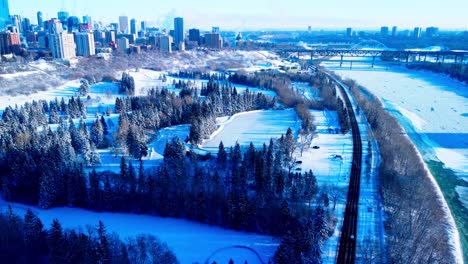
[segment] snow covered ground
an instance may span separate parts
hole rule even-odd
[[[340,236],[340,231],[343,223],[349,180],[352,158],[352,150],[353,146],[351,133],[343,134],[339,133],[335,133],[335,128],[340,129],[337,113],[333,111],[324,110],[326,111],[311,111],[315,119],[316,130],[317,134],[313,140],[310,147],[304,151],[302,157],[298,150],[295,154],[297,159],[303,162],[298,166],[303,172],[312,170],[317,179],[319,186],[326,188],[331,201],[330,204],[330,210],[333,206],[332,196],[337,196],[337,201],[336,206],[333,213],[337,220],[337,224],[334,233],[324,244],[322,257],[323,263],[335,263],[335,259],[337,252]],[[315,146],[320,148],[313,148]]]
[[[453,80],[446,76],[426,71],[414,71],[399,67],[378,66],[373,69],[368,67],[363,69],[354,68],[351,70],[330,65],[326,67],[346,78],[354,79],[381,99],[385,106],[400,122],[408,133],[410,137],[419,136],[421,140],[418,148],[426,159],[433,159],[442,161],[446,166],[454,170],[459,177],[468,180],[468,85]]]
[[[259,253],[265,263],[273,257],[275,251],[279,244],[278,240],[268,236],[229,230],[179,219],[142,215],[118,213],[100,213],[74,208],[55,208],[46,210],[20,204],[10,203],[0,200],[0,210],[7,209],[9,203],[13,208],[15,213],[23,217],[28,207],[39,216],[46,228],[50,228],[53,219],[58,218],[64,228],[81,228],[85,231],[87,226],[97,227],[99,220],[103,221],[109,233],[117,233],[121,239],[142,234],[151,234],[158,237],[172,249],[181,263],[204,263],[216,250],[226,248],[213,256],[209,262],[228,263],[231,257],[235,263],[243,263],[247,261],[251,263],[260,263],[256,256],[248,250],[230,247],[238,245],[251,247]]]
[[[262,147],[263,143],[268,144],[271,138],[277,138],[286,133],[289,126],[294,131],[298,131],[300,125],[300,121],[293,109],[288,109],[284,110],[274,110],[254,111],[237,114],[230,117],[218,118],[218,128],[212,135],[210,139],[204,141],[202,145],[202,149],[207,150],[213,153],[217,153],[219,144],[222,140],[225,147],[235,146],[236,140],[243,147],[247,147],[251,142],[258,148]]]
[[[426,161],[434,160],[443,162],[447,167],[455,172],[456,176],[468,182],[468,89],[467,85],[451,79],[447,76],[430,72],[409,70],[401,66],[386,64],[380,62],[373,68],[367,63],[354,63],[352,69],[348,67],[339,68],[339,62],[324,62],[323,65],[345,78],[353,79],[368,89],[382,101],[387,110],[395,116],[403,127]],[[467,185],[455,187],[459,195],[462,204],[467,205]],[[459,258],[461,257],[459,242],[453,241]]]

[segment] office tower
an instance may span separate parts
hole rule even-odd
[[[346,30],[346,35],[347,37],[351,37],[353,32],[352,28],[350,27],[349,26]]]
[[[93,23],[91,16],[87,15],[83,16],[83,23],[90,24],[92,25]]]
[[[69,16],[69,13],[65,11],[62,11],[58,12],[58,18],[62,24],[62,26],[67,24],[67,20]]]
[[[204,35],[205,39],[205,44],[208,48],[213,49],[220,50],[222,47],[222,39],[219,33],[207,33]]]
[[[220,28],[218,27],[212,27],[212,33],[219,33],[220,32]]]
[[[121,37],[117,39],[117,49],[122,52],[124,53],[128,53],[128,50],[130,46],[129,40],[125,37]]]
[[[56,20],[49,20],[49,33],[48,37],[49,43],[49,47],[51,48],[53,57],[61,59],[68,59],[72,58],[76,56],[76,46],[74,40],[74,36],[63,30],[63,27],[60,21]]]
[[[127,16],[120,16],[119,19],[119,27],[120,25],[119,31],[124,33],[128,33],[129,31],[129,21]]]
[[[11,20],[12,24],[17,30],[19,32],[23,32],[23,27],[22,29],[23,23],[22,25],[22,20],[21,16],[17,15],[13,15],[12,17],[11,15]]]
[[[419,27],[415,27],[413,32],[413,36],[414,38],[419,39],[421,36],[421,28]]]
[[[110,24],[111,30],[114,30],[118,32],[120,31],[119,23],[112,23]]]
[[[71,17],[67,18],[67,29],[69,33],[71,33],[75,31],[79,31],[80,27],[80,23],[81,23],[78,17],[74,16],[69,16]]]
[[[426,36],[430,38],[437,36],[439,32],[439,28],[435,27],[430,27],[426,28]]]
[[[397,26],[393,26],[392,29],[392,37],[396,37],[397,35]]]
[[[160,35],[158,39],[159,49],[160,52],[167,53],[171,53],[172,51],[172,37],[170,36],[164,35]]]
[[[4,31],[6,32],[0,32],[0,55],[15,53],[19,52],[21,43],[20,42],[20,38],[19,33],[15,33],[8,31]]]
[[[44,22],[43,18],[43,14],[40,10],[38,13],[37,11],[37,27],[40,31],[41,29],[42,27],[43,29]]]
[[[30,32],[31,28],[31,24],[29,19],[28,18],[24,18],[22,22],[22,26],[23,32]]]
[[[91,56],[95,55],[95,51],[94,36],[92,33],[78,33],[76,34],[77,46],[77,55],[80,56]]]
[[[184,42],[184,27],[183,18],[179,17],[178,17],[174,19],[174,42],[176,47],[178,47],[180,42]]]
[[[9,25],[9,15],[10,17],[9,9],[8,0],[0,0],[0,30],[4,28],[8,23]]]
[[[93,33],[95,42],[99,42],[103,44],[105,43],[105,40],[106,36],[105,32],[98,30],[97,30],[93,31]]]
[[[106,31],[105,34],[105,43],[116,43],[116,31]]]
[[[385,26],[381,27],[380,33],[382,37],[387,37],[389,34],[389,27]]]
[[[145,32],[146,30],[146,21],[141,21],[141,31]]]
[[[137,34],[137,22],[135,18],[134,18],[130,20],[130,33],[133,34]]]
[[[200,42],[200,30],[198,29],[190,29],[189,32],[189,41],[197,42],[199,46]]]

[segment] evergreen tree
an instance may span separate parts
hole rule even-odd
[[[225,168],[227,159],[227,154],[225,150],[223,142],[221,141],[219,145],[217,157],[217,163],[220,169],[221,168]]]
[[[99,224],[97,230],[98,236],[97,251],[98,263],[110,263],[111,258],[110,253],[109,243],[106,229],[102,221],[99,221]]]
[[[93,123],[91,127],[91,133],[90,138],[92,143],[93,142],[96,147],[99,148],[103,146],[104,134],[104,129],[102,125],[102,122],[98,119],[96,119]]]
[[[29,209],[28,209],[25,215],[24,220],[24,231],[25,254],[25,261],[28,263],[40,263],[42,259],[47,253],[46,240],[45,233],[43,229],[43,225],[40,219]]]
[[[65,241],[64,240],[62,228],[60,222],[56,219],[54,219],[52,225],[51,230],[50,228],[48,236],[49,254],[49,262],[52,263],[63,263],[64,261],[64,254],[65,254],[63,245]]]

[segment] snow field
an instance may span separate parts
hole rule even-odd
[[[218,119],[218,122],[225,121],[222,123],[218,123],[218,129],[214,133],[211,138],[202,143],[202,149],[209,151],[216,154],[221,140],[226,147],[234,146],[237,141],[242,147],[247,147],[252,142],[256,147],[261,148],[265,142],[267,145],[271,138],[275,139],[286,133],[289,126],[294,131],[298,131],[300,127],[300,121],[293,109],[287,109],[285,110],[267,110],[246,112],[235,115],[228,119],[224,118]]]
[[[129,237],[144,234],[156,235],[161,241],[166,243],[174,252],[180,263],[204,263],[210,255],[219,249],[240,245],[251,247],[259,253],[265,262],[272,258],[279,243],[277,239],[267,236],[235,231],[179,219],[142,215],[118,213],[99,213],[76,208],[56,208],[44,210],[32,206],[10,203],[0,200],[0,210],[6,210],[10,204],[15,213],[23,218],[28,208],[38,215],[46,228],[50,228],[53,219],[58,218],[63,228],[80,228],[85,231],[87,226],[96,227],[100,219],[104,223],[109,234],[116,233],[124,240]],[[220,263],[228,263],[230,257],[237,263],[249,262],[247,263],[260,263],[256,256],[247,250],[229,248],[214,255],[210,260]]]

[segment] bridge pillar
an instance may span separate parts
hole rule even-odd
[[[343,61],[343,55],[341,55],[340,66],[341,67],[342,67]]]
[[[373,56],[372,63],[372,68],[374,68],[375,62],[375,57],[377,56]]]

